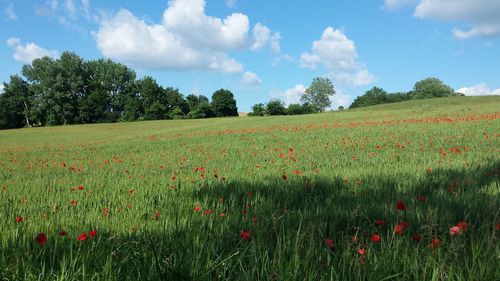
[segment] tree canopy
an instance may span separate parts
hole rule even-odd
[[[213,93],[212,98],[212,108],[214,113],[216,117],[238,116],[238,109],[236,105],[236,100],[235,100],[232,92],[228,90],[224,89],[220,89]]]
[[[334,95],[335,93],[334,87],[332,83],[328,78],[316,77],[311,84],[306,90],[306,91],[301,97],[301,102],[311,104],[318,112],[324,112],[325,108],[331,105],[330,97]]]

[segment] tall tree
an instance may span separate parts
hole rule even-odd
[[[438,97],[455,96],[457,95],[453,89],[449,86],[445,84],[437,78],[431,78],[427,78],[420,81],[416,82],[413,88],[412,95],[412,99],[421,99]]]
[[[10,83],[4,83],[4,92],[0,96],[0,129],[19,128],[25,126],[30,126],[32,121],[31,114],[32,116],[31,99],[32,101],[31,93],[29,90],[27,82],[17,75],[15,75],[10,77]]]
[[[212,96],[212,108],[214,112],[215,116],[219,117],[232,116],[238,116],[238,109],[232,92],[225,89],[221,89],[214,92]]]
[[[334,87],[332,83],[328,78],[316,77],[311,84],[306,90],[306,91],[301,97],[301,102],[310,104],[310,105],[314,106],[317,111],[322,112],[326,109],[325,108],[331,105],[330,97],[334,95],[335,93]]]

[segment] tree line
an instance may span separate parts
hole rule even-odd
[[[46,57],[35,59],[31,64],[22,66],[22,75],[12,75],[8,83],[3,84],[4,90],[0,97],[0,129],[27,127],[36,126],[99,123],[123,121],[196,118],[238,116],[236,101],[231,91],[223,89],[214,92],[210,100],[205,96],[191,94],[185,97],[177,88],[160,86],[152,77],[147,76],[141,79],[136,79],[136,74],[133,70],[126,66],[108,59],[102,59],[86,61],[73,52],[65,52],[57,59]]]
[[[430,77],[416,82],[412,90],[407,92],[388,93],[383,89],[378,87],[374,87],[355,99],[349,108],[354,108],[363,107],[381,104],[398,102],[419,99],[436,98],[440,97],[459,96],[463,96],[463,94],[455,92],[451,87],[445,84],[437,78]]]

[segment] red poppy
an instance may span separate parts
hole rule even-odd
[[[406,208],[404,203],[400,200],[399,199],[396,203],[396,208],[399,210],[405,210]]]
[[[220,213],[219,216],[221,217],[225,217],[225,213]]]
[[[35,241],[41,246],[42,246],[47,242],[48,238],[46,234],[44,233],[40,233],[35,237]]]
[[[93,230],[89,232],[89,234],[91,237],[95,237],[97,233],[96,230]]]
[[[282,174],[282,179],[284,180],[288,180],[288,178],[286,174]]]
[[[196,212],[200,212],[202,208],[200,208],[202,207],[198,205],[196,206],[195,206],[193,210]]]
[[[171,178],[174,182],[176,180],[176,176],[174,176]]]
[[[88,240],[88,237],[86,233],[81,233],[77,238],[78,241],[84,241]]]
[[[325,245],[331,249],[334,249],[335,248],[335,244],[333,239],[324,239],[324,243],[327,244]]]
[[[204,215],[210,215],[214,212],[211,210],[205,210],[204,213]]]
[[[128,191],[131,197],[132,196],[134,195],[134,189],[129,189],[129,191]]]
[[[364,256],[366,252],[364,248],[360,248],[358,251],[358,254],[362,256]]]
[[[81,184],[78,188],[78,190],[81,190],[79,191],[84,190],[84,186],[82,185]]]
[[[251,240],[251,235],[250,231],[246,231],[242,230],[240,233],[240,237],[244,240],[249,241]]]
[[[199,169],[196,165],[194,168],[194,172],[198,172]]]
[[[423,203],[424,201],[425,203],[426,197],[425,196],[417,196],[417,200]]]
[[[458,227],[465,232],[466,231],[468,230],[468,225],[467,223],[463,221],[458,221],[460,222],[457,222],[456,226]]]
[[[412,236],[412,240],[416,242],[420,242],[422,238],[419,234],[415,234],[413,235]]]
[[[255,217],[253,217],[252,220],[253,223],[257,223],[257,218]]]
[[[372,239],[372,242],[377,243],[379,243],[381,239],[379,235],[378,234],[374,234],[371,239]]]
[[[396,235],[401,236],[404,232],[404,231],[408,226],[408,224],[404,222],[401,222],[396,225],[395,226],[394,231]]]
[[[77,204],[77,200],[71,200],[70,203],[72,206],[76,206]]]
[[[61,231],[57,234],[62,237],[65,237],[67,234],[68,233],[64,230]]]
[[[403,226],[405,229],[409,227],[409,223],[405,221],[400,221],[399,224]]]
[[[431,174],[433,171],[431,167],[430,166],[427,170],[427,173]]]
[[[16,218],[16,222],[20,223],[21,222],[25,219],[21,216],[17,216]]]
[[[457,226],[454,226],[449,229],[449,232],[452,237],[453,236],[458,235],[462,235],[462,229]]]
[[[375,224],[378,226],[382,226],[384,223],[384,221],[382,220],[375,220]]]
[[[430,244],[428,244],[428,248],[432,250],[437,249],[442,243],[442,241],[437,238],[436,238],[432,239],[432,240]]]
[[[495,224],[497,225],[495,226],[496,230],[500,230],[500,223],[497,223],[499,224]]]

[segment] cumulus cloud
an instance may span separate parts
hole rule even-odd
[[[467,39],[475,37],[488,37],[500,35],[500,1],[496,0],[455,0],[451,1],[447,0],[385,0],[384,6],[390,10],[394,10],[400,7],[411,4],[416,4],[414,16],[421,19],[439,20],[448,22],[459,23],[466,26],[466,30],[459,26],[452,29],[452,34],[459,39]]]
[[[285,91],[271,91],[269,96],[273,99],[278,99],[282,101],[287,106],[291,104],[295,104],[300,103],[300,99],[301,97],[305,92],[307,88],[303,85],[302,84],[298,84],[293,87]]]
[[[324,66],[329,71],[329,75],[332,79],[340,82],[349,83],[354,86],[366,85],[374,82],[374,76],[368,72],[364,63],[358,61],[355,43],[351,40],[340,30],[329,27],[324,30],[321,38],[313,42],[311,52],[306,52],[302,54],[299,61],[301,67],[311,68],[315,69],[320,65]]]
[[[101,21],[99,30],[95,34],[98,48],[105,56],[142,67],[170,70],[213,70],[225,73],[232,73],[243,72],[243,66],[227,54],[228,51],[245,48],[247,44],[249,25],[248,16],[238,13],[234,13],[224,19],[215,18],[205,14],[205,0],[174,0],[169,2],[168,7],[164,12],[162,24],[149,24],[135,16],[127,10],[121,10],[112,17]]]
[[[468,87],[465,87],[459,88],[456,92],[462,93],[467,96],[479,96],[496,95],[500,95],[500,88],[496,89],[490,89],[485,83],[482,83]]]
[[[24,46],[19,38],[9,38],[6,43],[15,50],[13,56],[15,60],[28,64],[32,62],[34,59],[39,58],[46,56],[50,57],[55,58],[59,57],[59,52],[55,50],[48,50],[41,47],[34,43],[27,43]]]
[[[252,72],[248,71],[246,71],[243,75],[243,77],[241,81],[242,86],[246,88],[252,88],[261,86],[263,82],[261,78],[258,77],[258,75]]]
[[[353,99],[351,96],[342,94],[342,93],[337,92],[335,95],[330,98],[331,104],[331,109],[337,110],[335,109],[337,109],[341,106],[345,107],[343,108],[348,108],[353,101]]]
[[[5,15],[7,20],[16,20],[17,18],[17,16],[14,10],[14,5],[11,1],[7,6],[6,10],[5,11]]]
[[[251,48],[252,51],[257,51],[261,50],[269,44],[270,49],[275,53],[280,53],[280,44],[281,36],[279,32],[272,33],[270,29],[258,22],[253,29],[253,42]]]

